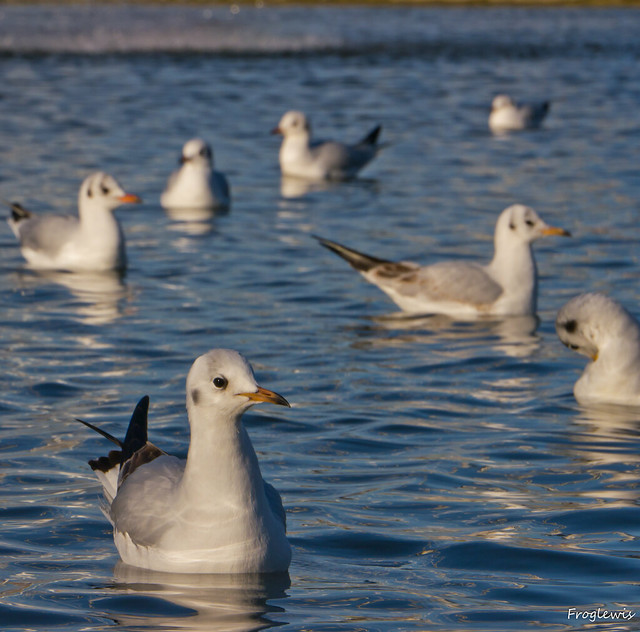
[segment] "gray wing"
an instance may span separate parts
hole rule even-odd
[[[79,228],[79,222],[77,218],[70,216],[44,215],[46,216],[34,217],[26,220],[19,225],[20,244],[24,248],[41,251],[54,256],[68,241]]]
[[[265,494],[270,507],[272,511],[281,521],[286,531],[286,515],[280,495],[276,489],[270,484],[263,480]]]
[[[339,178],[354,175],[374,157],[377,151],[375,146],[362,144],[356,145],[347,145],[333,141],[323,142],[325,143],[313,144],[310,148],[313,158],[321,162],[326,168],[331,177]]]
[[[527,125],[533,127],[538,127],[542,122],[549,110],[550,104],[546,100],[545,102],[526,104],[521,106],[520,110]]]
[[[408,264],[394,264],[397,266],[405,266],[405,271],[398,267],[397,274],[392,277],[396,291],[407,296],[417,296],[422,295],[434,301],[450,301],[480,305],[493,303],[502,293],[502,287],[491,278],[481,266],[463,262],[443,262],[426,267],[410,269]],[[389,279],[390,270],[384,270],[385,266],[381,266],[380,273],[376,267],[375,274],[383,285],[385,273]]]
[[[129,534],[136,543],[146,545],[154,545],[162,535],[171,521],[174,510],[173,501],[183,475],[185,462],[173,456],[162,454],[138,469],[123,481],[111,505],[110,512],[111,521],[117,530]]]
[[[226,205],[230,203],[230,187],[224,173],[214,170],[211,175],[211,186],[215,195],[222,204]]]

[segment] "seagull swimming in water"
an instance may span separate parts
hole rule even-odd
[[[161,196],[161,205],[167,209],[206,209],[210,210],[225,209],[229,207],[231,200],[230,189],[227,179],[223,173],[214,169],[213,153],[210,146],[203,139],[195,138],[185,142],[180,159],[181,167],[170,176],[166,187]]]
[[[257,385],[250,364],[237,351],[214,349],[196,359],[189,372],[186,383],[188,416],[191,432],[190,444],[186,461],[167,454],[147,440],[147,412],[150,398],[144,397],[135,408],[124,442],[87,422],[81,421],[119,446],[107,456],[88,462],[102,483],[106,503],[105,512],[113,526],[115,543],[122,560],[129,565],[156,571],[186,573],[262,573],[287,571],[291,558],[291,548],[286,536],[286,517],[280,496],[274,487],[263,480],[255,451],[242,422],[242,414],[254,404],[264,402],[290,406],[283,397]]]
[[[316,237],[322,245],[342,257],[367,280],[380,288],[405,312],[416,314],[438,313],[456,317],[503,316],[535,315],[537,298],[537,272],[531,246],[536,239],[550,235],[570,235],[566,230],[547,225],[533,209],[517,203],[505,209],[498,218],[494,238],[495,249],[492,261],[487,266],[460,260],[446,261],[422,267],[413,262],[395,262],[367,255],[323,238]]]
[[[494,97],[488,123],[492,132],[497,133],[502,133],[512,131],[518,131],[538,128],[548,113],[551,104],[547,101],[534,103],[524,103],[520,104],[513,101],[511,97],[503,94]]]
[[[358,143],[350,145],[335,141],[311,141],[311,125],[305,114],[299,111],[288,111],[281,119],[277,127],[271,131],[275,134],[281,134],[283,138],[279,153],[279,159],[282,175],[314,180],[344,180],[352,178],[375,157],[379,150],[378,139],[382,126],[377,126]]]
[[[577,401],[582,404],[605,403],[640,406],[640,323],[618,302],[599,292],[581,294],[570,300],[559,310],[556,320],[556,332],[564,345],[591,359],[574,386],[574,394]]]
[[[16,203],[10,204],[11,214],[7,221],[20,243],[21,253],[32,267],[47,270],[99,272],[124,269],[126,265],[125,238],[121,227],[113,212],[120,205],[142,202],[138,196],[126,193],[113,177],[103,172],[96,172],[86,178],[81,185],[78,198],[78,217],[48,214],[37,216]]]

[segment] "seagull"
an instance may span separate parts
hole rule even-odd
[[[369,281],[380,288],[405,312],[416,314],[438,313],[458,317],[535,315],[537,294],[537,271],[530,244],[540,237],[550,235],[570,235],[566,230],[547,225],[533,209],[517,203],[505,209],[498,218],[494,236],[495,250],[493,260],[487,266],[458,260],[441,262],[422,267],[412,262],[393,262],[364,254],[323,238],[316,237],[321,244],[343,258]]]
[[[97,172],[88,176],[81,185],[78,200],[79,217],[54,215],[37,216],[17,203],[10,203],[11,215],[7,221],[20,243],[21,253],[32,267],[45,270],[99,272],[124,269],[126,265],[125,238],[121,226],[112,212],[122,204],[140,203],[141,199],[136,195],[126,193],[113,177],[103,172]]]
[[[195,138],[184,143],[180,160],[181,167],[170,176],[165,189],[161,197],[161,205],[167,209],[224,209],[230,207],[230,190],[227,179],[223,173],[214,169],[213,156],[210,146],[203,139]]]
[[[257,386],[251,366],[236,350],[214,349],[196,359],[189,372],[186,383],[188,417],[191,430],[191,438],[186,461],[168,454],[147,441],[147,416],[149,397],[143,397],[134,411],[124,441],[120,441],[92,424],[79,420],[120,447],[105,456],[88,462],[101,482],[106,503],[103,510],[113,526],[115,544],[123,562],[132,566],[163,572],[190,573],[262,573],[287,571],[291,558],[291,548],[286,536],[286,517],[280,496],[273,486],[263,480],[255,451],[241,419],[243,413],[256,403],[267,402],[288,407],[289,403],[281,395]]]
[[[640,324],[620,303],[601,293],[595,292],[580,295],[570,300],[559,310],[556,320],[556,332],[564,345],[591,358],[582,375],[574,385],[574,394],[577,401],[582,404],[606,403],[628,405],[640,405]]]
[[[492,132],[499,133],[529,129],[534,129],[539,127],[549,111],[550,105],[548,101],[540,102],[536,103],[522,104],[515,103],[509,96],[502,94],[494,97],[489,118],[489,126]]]
[[[279,160],[282,174],[312,180],[345,180],[355,177],[358,172],[375,157],[381,147],[376,143],[382,127],[377,126],[359,142],[351,146],[335,141],[311,141],[311,132],[310,123],[305,114],[299,111],[288,111],[281,119],[277,127],[272,130],[272,134],[281,134],[283,138],[279,154]]]

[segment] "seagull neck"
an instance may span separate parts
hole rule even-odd
[[[263,491],[261,474],[257,458],[249,437],[239,417],[225,420],[221,424],[206,418],[207,412],[200,410],[196,413],[193,409],[190,413],[191,425],[191,437],[187,461],[182,482],[182,493],[187,494],[190,499],[196,497],[205,504],[208,500],[215,502],[222,493],[225,497],[242,496],[255,496]]]
[[[503,291],[499,300],[501,313],[512,315],[533,314],[537,308],[537,270],[530,243],[505,239],[495,238],[495,253],[493,259],[486,269],[489,273],[502,287]]]
[[[201,159],[196,160],[190,160],[183,164],[187,169],[200,172],[208,172],[212,171],[213,167],[213,163],[207,160]]]
[[[78,208],[78,212],[81,226],[89,228],[92,230],[99,228],[113,227],[117,222],[112,212],[106,209],[98,203],[83,199]]]
[[[597,363],[601,366],[608,366],[607,371],[617,373],[622,376],[626,376],[636,374],[635,368],[629,371],[629,367],[636,367],[640,359],[640,329],[632,319],[624,319],[623,327],[606,329],[601,337],[602,341],[598,346],[598,356]]]
[[[495,239],[495,254],[488,267],[494,278],[498,280],[504,288],[513,291],[519,288],[528,292],[537,284],[537,270],[530,243],[526,242]]]
[[[308,149],[310,145],[311,141],[310,134],[306,131],[300,131],[286,136],[285,136],[283,144],[284,145],[290,148],[304,149]]]

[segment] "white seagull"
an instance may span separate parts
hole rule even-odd
[[[525,103],[519,104],[515,102],[507,95],[502,94],[494,97],[488,123],[492,132],[497,133],[530,129],[535,129],[539,127],[549,111],[550,105],[548,101],[533,103]]]
[[[188,416],[191,432],[190,444],[186,461],[165,453],[147,440],[147,421],[148,397],[143,398],[135,409],[125,438],[122,442],[87,422],[83,422],[121,447],[105,456],[88,462],[102,483],[106,503],[105,512],[113,526],[115,544],[123,561],[131,566],[164,572],[191,573],[262,573],[287,571],[291,557],[291,549],[285,534],[286,517],[280,496],[274,487],[263,480],[256,454],[241,419],[243,413],[254,404],[264,402],[290,406],[283,397],[257,385],[251,367],[244,357],[232,350],[214,349],[196,359],[189,372],[186,383]]]
[[[280,168],[283,175],[315,180],[344,180],[352,178],[375,157],[380,148],[377,142],[381,127],[377,126],[358,143],[350,145],[335,141],[312,141],[310,123],[304,113],[297,111],[289,111],[283,115],[277,127],[271,131],[275,134],[281,134],[283,138],[279,153]]]
[[[416,314],[438,313],[458,317],[503,316],[522,316],[535,314],[537,295],[537,273],[531,243],[540,237],[550,235],[570,235],[566,230],[547,225],[533,209],[517,203],[505,209],[498,218],[494,237],[495,249],[492,261],[484,265],[458,260],[441,262],[422,267],[412,262],[394,262],[366,255],[326,239],[318,238],[320,243],[343,258],[369,281],[380,288],[405,312]]]
[[[559,310],[556,320],[556,330],[560,339],[566,346],[592,359],[574,386],[574,396],[580,404],[602,404],[640,405],[640,323],[618,302],[601,293],[594,292],[580,295],[570,300]]]
[[[119,205],[142,202],[138,196],[126,193],[112,176],[101,172],[96,172],[86,178],[80,188],[78,200],[79,217],[48,214],[37,216],[15,203],[10,204],[12,213],[7,222],[19,241],[22,255],[32,267],[47,270],[82,271],[99,272],[124,269],[126,265],[125,238],[120,225],[113,212]]]
[[[195,138],[184,143],[180,160],[181,167],[170,176],[165,189],[161,196],[161,205],[167,209],[207,209],[212,210],[229,208],[230,202],[230,189],[227,179],[223,173],[214,169],[213,153],[210,146],[203,139]]]

